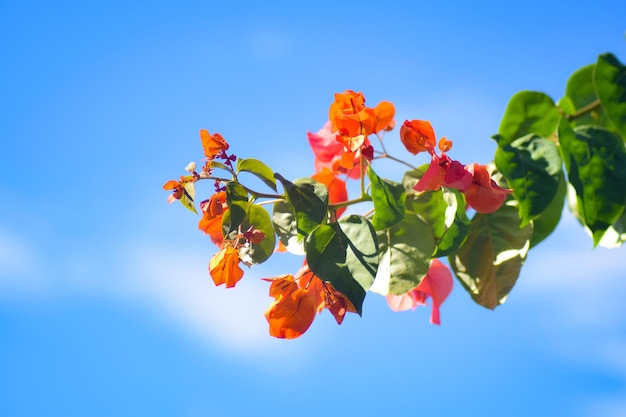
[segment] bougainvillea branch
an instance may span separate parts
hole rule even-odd
[[[318,132],[306,134],[314,156],[314,175],[290,180],[257,159],[242,159],[229,152],[230,145],[221,134],[200,130],[204,161],[199,173],[194,162],[186,166],[187,175],[166,182],[162,187],[170,192],[169,201],[177,200],[195,214],[195,182],[205,180],[213,181],[215,192],[199,204],[202,217],[197,225],[218,248],[209,261],[209,275],[217,286],[234,287],[244,276],[242,265],[252,266],[264,262],[276,252],[288,252],[303,257],[301,270],[268,278],[271,303],[265,314],[271,337],[296,338],[305,333],[319,312],[327,308],[340,325],[348,312],[361,314],[367,292],[384,295],[392,311],[410,310],[431,300],[432,307],[431,323],[440,324],[440,309],[452,288],[454,276],[479,305],[492,309],[503,303],[514,286],[528,253],[557,228],[565,203],[592,237],[594,246],[619,247],[626,239],[626,68],[611,54],[602,54],[595,63],[579,69],[567,80],[564,97],[556,103],[544,93],[528,91],[517,92],[510,100],[497,133],[492,138],[498,142],[493,164],[483,165],[452,159],[453,142],[444,137],[437,138],[430,122],[419,118],[403,121],[396,130],[395,106],[386,100],[368,108],[363,93],[348,90],[335,95],[329,106],[328,120]],[[383,158],[410,168],[398,182],[384,177],[376,165]],[[239,181],[241,171],[253,174],[269,189],[265,191],[255,190]],[[404,159],[389,154],[384,144],[389,141],[401,141],[409,155]],[[349,198],[346,181],[359,181],[360,195]],[[369,202],[363,214],[345,214],[347,207]],[[377,150],[369,138],[376,137]],[[430,160],[418,162],[422,154]]]

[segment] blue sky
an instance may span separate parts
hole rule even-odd
[[[241,416],[264,415],[341,415],[626,416],[626,315],[623,249],[592,249],[592,242],[568,213],[554,235],[530,253],[517,286],[505,304],[492,313],[474,304],[458,284],[442,309],[442,327],[428,324],[429,308],[393,314],[380,296],[368,295],[362,319],[351,315],[339,327],[325,311],[301,339],[289,341],[270,339],[263,313],[271,301],[262,278],[296,271],[302,259],[284,254],[250,270],[234,290],[214,287],[205,269],[215,247],[196,228],[197,218],[177,205],[168,205],[162,183],[181,174],[187,162],[202,158],[198,130],[223,133],[237,156],[259,158],[289,179],[313,174],[313,160],[305,135],[322,127],[334,93],[349,89],[363,91],[370,105],[386,99],[397,105],[397,119],[430,119],[437,134],[454,140],[451,155],[465,163],[491,161],[495,145],[492,140],[509,97],[521,89],[539,90],[559,99],[569,74],[610,51],[626,62],[626,6],[622,1],[572,2],[307,2],[232,3],[220,2],[0,2],[0,97],[2,152],[0,156],[0,362],[0,416]],[[388,177],[399,176],[402,170],[389,165]],[[397,140],[390,148],[402,152]]]

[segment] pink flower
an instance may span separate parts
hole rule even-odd
[[[315,171],[320,172],[325,168],[329,169],[333,172],[345,173],[351,178],[355,179],[360,177],[360,172],[359,165],[360,155],[359,150],[353,153],[352,161],[341,161],[347,151],[344,145],[337,140],[337,133],[331,133],[331,122],[329,121],[316,133],[307,132],[309,142],[315,156]],[[350,162],[351,168],[349,169],[344,168],[347,162]],[[369,144],[368,140],[364,140]]]
[[[469,187],[472,182],[472,174],[466,170],[466,167],[456,160],[451,160],[443,151],[440,157],[433,152],[430,165],[423,176],[413,188],[417,191],[432,191],[437,190],[443,186],[450,188],[455,188],[463,191]]]
[[[498,210],[505,201],[508,194],[512,193],[512,190],[504,189],[497,185],[493,179],[491,179],[490,174],[485,165],[480,165],[475,163],[467,167],[467,171],[471,173],[473,177],[472,183],[464,192],[467,203],[478,212],[487,214]]]
[[[388,304],[393,311],[404,311],[410,309],[414,310],[419,305],[426,305],[426,300],[429,296],[432,300],[432,310],[430,323],[440,325],[440,307],[452,290],[453,282],[452,275],[448,267],[437,259],[433,259],[427,273],[417,287],[402,295],[387,295],[386,298]]]

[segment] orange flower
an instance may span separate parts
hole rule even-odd
[[[206,130],[200,130],[201,141],[203,148],[205,156],[209,159],[213,159],[223,151],[228,150],[229,146],[222,136],[218,132],[212,135]]]
[[[410,121],[406,120],[403,124],[400,131],[400,137],[402,142],[407,150],[414,155],[420,152],[427,151],[432,154],[434,152],[433,149],[436,145],[436,139],[434,131],[429,121],[415,120]]]
[[[221,245],[223,241],[222,222],[223,213],[228,207],[226,201],[226,191],[220,191],[213,195],[207,200],[206,200],[199,204],[202,212],[202,217],[198,225],[198,228],[210,236],[212,242],[218,245]]]
[[[377,131],[377,117],[374,109],[364,106],[365,100],[362,93],[346,90],[343,94],[339,93],[335,94],[335,101],[331,104],[329,112],[329,118],[332,124],[332,132],[339,132],[338,140],[344,144],[351,151],[355,151],[362,144],[362,140],[348,140],[348,138],[355,138],[361,136],[366,136]]]
[[[313,179],[327,186],[329,194],[329,203],[334,204],[347,201],[348,199],[348,195],[346,186],[346,182],[337,177],[336,173],[333,172],[326,168],[312,176]],[[339,217],[346,211],[346,207],[336,210],[336,216]]]
[[[316,133],[307,132],[307,135],[309,143],[315,156],[315,171],[320,173],[323,169],[327,168],[335,172],[345,173],[351,178],[356,179],[360,177],[360,168],[359,166],[361,151],[352,152],[346,151],[346,147],[337,139],[338,135],[331,132],[331,122],[329,121]],[[366,137],[361,146],[366,147],[371,146],[369,141]]]
[[[300,288],[292,275],[283,275],[273,279],[265,279],[272,282],[269,293],[275,299],[265,313],[265,317],[269,324],[270,335],[279,338],[293,339],[302,335],[311,325],[316,315],[319,296],[313,291],[311,291],[307,288]]]
[[[240,258],[237,250],[231,246],[225,246],[211,258],[209,265],[209,272],[216,286],[225,284],[227,288],[234,287],[239,280],[243,277],[243,271],[239,266]]]
[[[169,201],[171,204],[171,200],[175,199],[179,199],[183,196],[184,192],[184,184],[178,181],[173,180],[169,180],[163,185],[163,189],[166,190],[173,190],[173,191],[170,197],[170,201]]]
[[[328,308],[338,324],[341,324],[347,312],[357,312],[350,301],[342,294],[334,289],[330,283],[324,282],[314,274],[305,263],[295,275],[281,275],[280,277],[264,279],[272,283],[269,290],[269,295],[275,299],[266,312],[265,316],[270,326],[270,335],[275,337],[292,339],[301,336],[311,325],[315,317],[316,313],[320,313],[324,308]]]
[[[395,125],[394,117],[395,115],[395,108],[392,103],[386,101],[382,101],[374,108],[374,112],[376,116],[377,120],[376,127],[376,132],[379,132],[383,130],[391,130]]]

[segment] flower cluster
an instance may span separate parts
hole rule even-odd
[[[315,184],[323,185],[324,192],[289,182],[257,160],[241,160],[227,153],[229,145],[221,134],[200,130],[200,136],[205,158],[200,174],[196,172],[194,162],[186,168],[191,175],[168,181],[162,188],[173,191],[169,201],[180,200],[193,211],[194,182],[207,179],[215,181],[215,193],[200,203],[202,216],[197,227],[220,249],[209,261],[209,273],[216,286],[234,287],[244,276],[242,264],[249,266],[262,262],[273,253],[290,250],[281,239],[274,245],[274,233],[296,243],[307,256],[299,272],[263,279],[270,283],[269,294],[274,300],[265,313],[271,336],[289,339],[299,337],[309,328],[317,314],[327,308],[340,325],[348,312],[360,313],[364,294],[373,280],[393,280],[390,270],[376,272],[379,257],[393,256],[394,268],[409,276],[415,287],[400,293],[390,288],[382,289],[390,308],[395,311],[412,309],[432,298],[432,324],[440,324],[440,307],[452,289],[452,274],[446,265],[426,253],[423,259],[414,259],[426,273],[413,274],[395,252],[392,241],[405,239],[392,228],[398,224],[408,227],[412,221],[404,218],[405,192],[400,192],[397,185],[376,175],[372,169],[373,161],[382,158],[390,158],[410,166],[408,162],[390,156],[384,149],[383,136],[395,127],[395,108],[392,103],[383,101],[374,107],[366,107],[363,93],[348,91],[336,94],[329,110],[329,119],[317,133],[308,133],[308,140],[314,155],[314,172],[309,179]],[[448,156],[453,143],[444,137],[437,143],[431,123],[423,120],[407,120],[400,127],[400,140],[412,155],[427,152],[431,157],[430,165],[411,190],[416,196],[444,188],[459,190],[465,197],[467,205],[482,213],[494,212],[502,205],[509,191],[497,186],[484,165],[464,165]],[[350,204],[372,200],[376,209],[362,217],[357,216],[363,237],[351,238],[342,227],[348,227],[354,216],[342,217]],[[285,190],[284,194],[270,194],[251,190],[240,183],[237,174],[242,171],[251,172],[276,190],[276,179],[280,179]],[[361,238],[378,245],[377,240],[387,238],[387,249],[379,248],[380,253],[367,263],[360,252]],[[350,201],[346,185],[348,180],[361,180],[362,196]],[[376,222],[378,230],[374,230],[370,223],[371,216],[389,209],[393,216],[381,215],[387,220]],[[273,220],[258,205],[275,203]],[[364,183],[366,170],[376,192],[367,193]],[[376,151],[370,139],[372,135],[379,140],[384,151]],[[214,168],[224,170],[233,178],[217,177],[213,173]],[[310,267],[309,255],[321,251],[322,261],[318,259]],[[330,240],[319,248],[311,236]],[[337,290],[334,284],[351,290],[345,294]],[[327,262],[335,265],[332,273],[323,265]],[[369,284],[362,283],[364,273]],[[267,203],[258,202],[262,198],[269,199]]]

